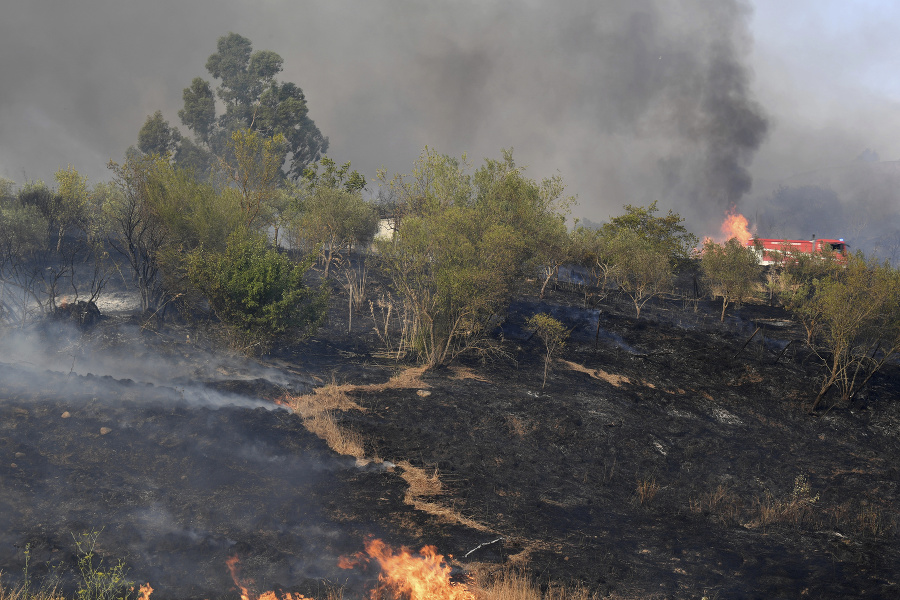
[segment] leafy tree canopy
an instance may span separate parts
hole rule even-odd
[[[283,59],[277,53],[267,50],[254,51],[250,40],[234,32],[219,38],[216,52],[207,59],[206,69],[219,86],[196,76],[183,91],[183,108],[177,113],[183,125],[193,132],[194,139],[182,138],[181,133],[164,120],[160,111],[148,117],[139,134],[138,148],[145,154],[172,155],[176,164],[199,173],[210,173],[221,161],[232,162],[230,143],[233,132],[248,129],[266,138],[284,137],[279,166],[286,164],[288,176],[295,180],[302,177],[307,166],[319,159],[327,151],[328,141],[308,115],[308,108],[302,89],[294,83],[277,81],[276,76],[282,71]],[[225,111],[217,116],[216,105],[217,96]]]
[[[328,188],[335,189],[340,187],[349,192],[360,192],[366,187],[366,178],[355,170],[350,171],[351,162],[344,163],[341,167],[337,167],[337,163],[326,155],[305,169],[302,176],[309,186],[316,188]]]
[[[687,230],[683,224],[684,218],[670,210],[665,216],[659,216],[655,214],[658,210],[656,200],[649,207],[638,207],[628,204],[624,206],[625,214],[611,218],[609,222],[604,224],[601,229],[605,235],[612,237],[622,230],[629,230],[637,234],[665,252],[669,257],[673,267],[683,264],[692,257],[693,251],[699,242],[698,238]]]
[[[610,276],[631,299],[636,311],[636,317],[639,318],[642,307],[653,298],[670,290],[672,281],[672,266],[668,249],[649,236],[644,235],[630,228],[621,228],[608,236],[603,245],[603,251],[606,256],[605,260],[610,266]]]
[[[900,273],[887,262],[879,262],[858,252],[847,257],[846,263],[826,262],[819,276],[802,281],[793,291],[786,294],[787,304],[807,330],[809,345],[825,370],[819,391],[809,410],[813,411],[832,387],[837,387],[843,401],[850,401],[900,348]]]
[[[472,175],[465,156],[455,159],[426,148],[415,163],[411,175],[386,179],[383,172],[379,174],[383,187],[389,189],[401,220],[394,238],[376,241],[381,265],[392,278],[394,288],[413,317],[413,323],[406,333],[408,345],[424,363],[433,366],[446,363],[466,350],[490,348],[485,336],[502,316],[508,306],[511,295],[522,274],[545,260],[546,233],[564,222],[561,182],[547,179],[540,184],[526,177],[513,161],[511,151],[504,151],[501,160],[489,160]]]
[[[164,119],[161,111],[157,110],[153,115],[149,116],[139,132],[138,147],[144,154],[158,154],[163,156],[174,153],[182,137],[177,128],[171,127],[168,122]]]
[[[212,309],[231,331],[234,343],[244,349],[265,352],[274,337],[290,334],[301,337],[311,334],[326,315],[328,288],[309,289],[304,283],[303,278],[310,265],[309,261],[299,264],[293,262],[285,255],[270,247],[264,237],[237,232],[229,238],[224,252],[193,251],[188,258],[188,276],[207,298]]]
[[[735,237],[720,245],[709,239],[704,244],[701,265],[701,271],[706,282],[713,294],[720,295],[723,301],[720,321],[724,321],[725,311],[729,302],[739,302],[751,295],[761,277],[762,270],[755,250],[745,246]]]
[[[235,32],[218,39],[216,52],[209,57],[206,67],[211,76],[221,82],[214,92],[225,106],[225,112],[216,118],[215,101],[211,84],[201,78],[195,78],[183,94],[184,108],[178,113],[184,125],[195,133],[196,141],[221,157],[227,152],[226,144],[232,131],[248,128],[270,138],[280,135],[286,139],[284,156],[289,162],[288,174],[294,179],[301,177],[307,165],[318,159],[327,150],[328,140],[308,116],[308,108],[302,89],[293,83],[277,81],[275,76],[282,71],[283,59],[277,53],[266,50],[253,51],[251,41]]]

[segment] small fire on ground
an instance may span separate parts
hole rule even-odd
[[[349,557],[341,557],[337,565],[342,569],[367,568],[375,562],[381,570],[378,579],[378,584],[369,594],[372,600],[402,599],[407,600],[475,600],[475,594],[464,584],[450,581],[451,568],[433,546],[426,546],[415,556],[406,547],[396,551],[380,539],[373,539],[365,543],[365,552],[359,552]],[[267,591],[262,593],[252,591],[255,581],[242,577],[239,557],[233,556],[225,561],[235,586],[240,590],[240,600],[313,600],[299,593]],[[140,586],[139,600],[148,600],[154,589],[148,584]]]
[[[366,542],[365,553],[360,552],[351,557],[342,557],[338,566],[345,569],[368,566],[373,560],[381,567],[378,587],[371,592],[371,599],[400,598],[412,600],[474,600],[475,594],[464,584],[452,582],[450,578],[451,568],[433,546],[425,546],[416,557],[405,548],[395,551],[381,540],[375,539]]]
[[[253,586],[254,581],[249,579],[242,579],[240,576],[240,566],[238,556],[234,556],[226,560],[226,565],[236,586],[240,589],[241,595],[241,600],[311,600],[302,594],[287,593],[277,594],[273,591],[267,591],[257,595],[252,595],[249,588]]]
[[[149,600],[150,596],[154,590],[149,583],[140,586],[138,592],[138,600]]]

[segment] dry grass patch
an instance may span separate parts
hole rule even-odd
[[[305,428],[325,441],[331,449],[341,454],[355,457],[358,462],[367,462],[362,435],[339,426],[335,416],[335,412],[353,410],[366,411],[347,394],[353,393],[378,392],[397,389],[420,389],[429,387],[422,379],[426,367],[414,367],[403,370],[385,383],[360,385],[332,383],[315,389],[312,393],[300,396],[288,396],[283,399],[284,403],[301,416]],[[493,532],[489,528],[464,516],[452,508],[435,501],[425,500],[443,494],[443,487],[436,469],[430,473],[404,460],[397,463],[401,470],[400,475],[409,485],[404,501],[415,508],[447,522],[458,523],[480,531]]]
[[[426,470],[412,465],[409,461],[404,460],[396,463],[403,470],[401,476],[409,485],[406,496],[407,503],[411,503],[412,499],[431,496],[437,496],[443,494],[443,486],[438,475],[438,469],[436,468],[429,474]]]
[[[451,366],[452,375],[449,378],[456,380],[473,380],[486,383],[490,383],[490,380],[484,376],[467,367],[459,366]]]
[[[355,386],[351,386],[352,391],[365,392],[379,392],[397,389],[426,388],[430,386],[421,379],[428,368],[424,366],[406,368],[392,377],[387,382],[379,384],[370,384]]]
[[[346,384],[339,385],[333,383],[315,389],[312,393],[299,396],[287,396],[282,401],[298,414],[305,418],[326,411],[341,411],[358,410],[365,413],[365,409],[350,398],[346,392],[352,391],[353,387]]]
[[[832,506],[825,511],[833,525],[845,531],[854,531],[860,535],[877,538],[883,538],[891,535],[896,529],[898,524],[896,516],[892,517],[891,511],[868,499],[863,499],[859,501],[853,500],[844,502],[836,506]]]
[[[595,379],[605,381],[615,387],[621,387],[622,385],[631,383],[629,378],[625,376],[608,373],[600,369],[591,369],[580,364],[563,359],[559,359],[559,362],[571,370],[578,372],[584,373]]]
[[[0,600],[67,600],[61,593],[54,589],[48,590],[44,589],[32,590],[21,586],[14,588],[7,587],[0,582]]]
[[[881,508],[871,502],[860,506],[856,516],[856,524],[859,530],[865,534],[870,535],[877,538],[889,535],[892,531],[894,527],[894,520],[887,515]]]
[[[365,454],[362,436],[356,432],[339,426],[333,412],[323,411],[309,417],[304,417],[303,422],[306,429],[325,441],[331,449],[340,454],[354,457],[359,461],[365,461]]]
[[[404,499],[405,503],[449,523],[457,523],[481,531],[493,533],[491,529],[484,525],[466,517],[454,509],[438,502],[423,499],[430,498],[443,494],[444,490],[436,468],[430,473],[420,467],[416,467],[407,461],[400,461],[396,464],[401,470],[400,476],[407,482],[409,486]]]
[[[639,505],[644,506],[649,505],[659,492],[660,487],[653,476],[644,478],[638,480],[635,495],[635,500]]]
[[[536,426],[532,423],[528,422],[517,416],[513,415],[507,415],[506,418],[507,424],[511,433],[521,438],[525,437],[528,434],[536,430]]]
[[[539,585],[531,578],[520,571],[505,569],[497,573],[482,569],[473,573],[472,589],[479,600],[590,600],[599,599],[598,595],[590,592],[586,587],[569,587],[551,584],[542,592]]]
[[[400,372],[385,383],[361,385],[331,383],[314,389],[312,393],[299,396],[285,396],[281,402],[289,407],[302,418],[305,427],[312,433],[324,440],[331,449],[341,454],[355,457],[360,461],[365,461],[364,448],[362,436],[339,426],[335,413],[353,410],[364,412],[367,410],[351,398],[350,393],[378,392],[393,389],[423,388],[428,386],[420,379],[425,370],[421,367],[413,367]]]
[[[365,456],[362,435],[338,426],[335,412],[353,410],[365,411],[365,409],[352,400],[347,394],[349,386],[332,383],[315,389],[312,393],[300,396],[287,396],[282,401],[303,419],[304,428],[325,441],[331,449],[343,455],[352,456],[358,460],[364,460]]]
[[[757,501],[758,516],[756,521],[750,525],[758,525],[763,527],[774,524],[788,524],[798,528],[808,525],[815,527],[818,523],[817,519],[820,515],[820,511],[814,508],[819,499],[819,494],[813,495],[807,476],[802,474],[796,477],[793,491],[790,495],[783,498],[777,498],[767,491],[764,497]]]
[[[715,489],[701,494],[698,499],[689,501],[692,512],[699,513],[707,513],[722,520],[725,524],[730,525],[737,523],[739,519],[741,509],[743,504],[739,497],[724,484],[719,484]]]

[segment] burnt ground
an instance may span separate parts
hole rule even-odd
[[[6,580],[21,578],[25,543],[32,547],[32,572],[74,565],[72,535],[101,530],[97,545],[105,556],[124,559],[134,579],[153,583],[156,598],[239,597],[223,562],[235,554],[259,590],[275,588],[322,596],[329,585],[345,585],[349,597],[363,594],[373,574],[338,570],[337,557],[359,551],[368,535],[416,548],[429,543],[454,556],[457,568],[525,568],[540,581],[585,586],[601,595],[631,598],[894,598],[900,596],[900,402],[900,367],[895,363],[873,379],[866,394],[850,406],[830,401],[813,417],[804,412],[817,384],[818,366],[799,344],[786,344],[804,335],[781,309],[746,305],[719,324],[717,304],[662,301],[645,310],[639,321],[621,298],[586,309],[579,290],[553,289],[543,301],[527,291],[516,300],[498,337],[506,356],[461,359],[453,368],[426,372],[417,388],[350,391],[362,409],[338,413],[339,424],[362,434],[368,454],[392,462],[361,465],[335,453],[304,428],[299,417],[270,402],[284,393],[299,394],[331,381],[356,384],[381,383],[406,366],[384,355],[367,310],[355,316],[348,334],[346,296],[336,287],[329,323],[315,338],[251,364],[214,350],[204,330],[171,324],[159,331],[142,330],[128,317],[109,318],[82,337],[45,332],[42,342],[7,345],[0,360],[0,562]],[[434,500],[480,525],[478,529],[404,504],[407,485],[393,464],[402,461],[438,473],[445,490]],[[521,327],[526,317],[548,311],[572,328],[570,339],[542,390],[542,346]],[[55,356],[48,367],[35,356]],[[762,330],[742,348],[757,326]]]

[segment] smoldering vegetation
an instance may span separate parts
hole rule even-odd
[[[225,561],[240,556],[247,582],[321,598],[343,585],[349,598],[366,595],[376,574],[347,574],[337,564],[372,534],[415,547],[428,543],[479,562],[452,564],[493,573],[519,568],[602,595],[848,596],[857,590],[888,598],[897,573],[897,364],[878,330],[853,351],[875,369],[841,398],[829,395],[814,420],[802,406],[822,383],[823,345],[778,303],[777,281],[754,274],[755,293],[766,287],[769,303],[718,309],[701,296],[691,234],[715,231],[726,209],[755,208],[756,234],[767,237],[840,236],[895,260],[893,168],[867,153],[857,165],[784,179],[780,187],[754,188],[752,162],[774,129],[769,110],[757,101],[750,67],[749,2],[732,0],[540,3],[456,3],[430,7],[401,0],[364,5],[333,2],[299,26],[283,18],[241,29],[267,49],[289,38],[321,49],[347,43],[347,51],[287,54],[285,75],[309,91],[310,113],[357,169],[405,168],[427,143],[408,179],[382,180],[375,207],[358,174],[334,163],[293,187],[279,177],[273,132],[253,129],[260,89],[280,70],[281,58],[268,52],[269,69],[256,79],[233,77],[218,100],[245,95],[242,112],[218,117],[218,132],[245,161],[222,171],[252,171],[266,161],[271,176],[251,191],[223,174],[204,182],[165,156],[131,149],[113,184],[93,187],[73,168],[56,173],[61,188],[26,197],[3,180],[3,256],[3,336],[0,340],[0,562],[16,583],[29,551],[39,578],[60,570],[64,592],[75,590],[73,535],[98,533],[103,555],[122,559],[163,598],[230,598],[240,593]],[[128,103],[113,93],[98,97],[97,74],[69,83],[92,116],[72,128],[96,125],[108,101],[175,114],[179,90],[203,69],[184,57],[207,56],[213,40],[199,35],[170,44],[152,43],[179,67],[140,84],[161,91]],[[626,203],[629,214],[598,228],[568,229],[562,178],[536,182],[523,175],[523,162],[543,172],[559,169],[581,200],[580,214],[602,219]],[[394,210],[413,226],[375,244],[381,261],[366,284],[364,261],[379,219]],[[64,150],[128,145],[143,113],[112,131],[99,128]],[[566,341],[554,358],[526,323],[537,313],[555,321]],[[234,33],[219,39],[219,54],[251,60],[250,41]],[[455,155],[490,156],[503,146],[517,147],[470,176]],[[92,317],[75,323],[60,290],[72,286]],[[657,269],[646,282],[630,281],[638,248]],[[159,56],[136,43],[127,51],[129,73]],[[640,228],[656,222],[657,202],[672,213],[660,241]],[[320,272],[299,255],[334,250],[338,257]],[[26,89],[3,87],[0,109],[31,99]],[[49,120],[55,104],[40,97],[29,124]],[[46,46],[61,74],[80,59]],[[270,242],[272,231],[287,233],[301,242],[288,250]],[[166,152],[179,139],[158,112]],[[107,310],[109,300],[142,308],[140,316]],[[552,276],[577,261],[581,279]],[[94,276],[79,283],[79,269],[95,260]],[[675,264],[684,269],[681,288],[672,294]],[[355,215],[331,218],[338,199]],[[218,15],[245,15],[245,8],[231,3]],[[290,90],[298,116],[303,92],[292,86]],[[240,357],[235,350],[268,354],[263,360]],[[33,22],[22,10],[3,22]],[[351,436],[352,451],[328,440]],[[424,300],[444,293],[436,312]],[[313,389],[331,402],[312,406]],[[295,400],[296,415],[275,401]]]
[[[335,514],[369,509],[354,486],[377,481],[385,470],[378,465],[358,465],[353,458],[337,456],[290,411],[274,402],[284,394],[308,391],[312,380],[236,358],[209,363],[214,349],[184,348],[167,333],[139,334],[128,325],[107,324],[94,330],[94,337],[53,322],[29,334],[4,336],[0,357],[2,488],[0,499],[0,557],[6,585],[16,585],[27,566],[31,578],[51,582],[58,579],[63,591],[72,592],[75,585],[76,539],[85,534],[97,534],[99,556],[127,563],[130,578],[163,586],[162,597],[217,597],[234,586],[224,561],[238,555],[245,561],[244,572],[264,585],[293,585],[311,593],[330,581],[337,587],[355,579],[337,568],[338,557],[358,551],[362,535]],[[365,521],[367,533],[379,529]],[[335,497],[344,499],[335,512]]]
[[[71,376],[70,384],[75,391],[85,378],[102,381],[109,389],[101,395],[107,399],[122,397],[146,398],[148,402],[178,401],[195,406],[219,407],[232,405],[273,409],[271,399],[283,393],[304,393],[316,383],[309,375],[260,365],[242,356],[221,351],[203,337],[202,331],[177,328],[164,336],[140,323],[118,318],[115,323],[92,332],[68,321],[56,321],[50,318],[32,329],[7,331],[0,339],[0,361],[6,367],[5,384],[26,390],[49,380],[63,381]],[[240,390],[243,381],[269,392],[264,399],[230,392],[228,388]],[[147,393],[128,394],[126,389],[136,387],[143,388]],[[66,391],[65,383],[56,385],[58,395]]]

